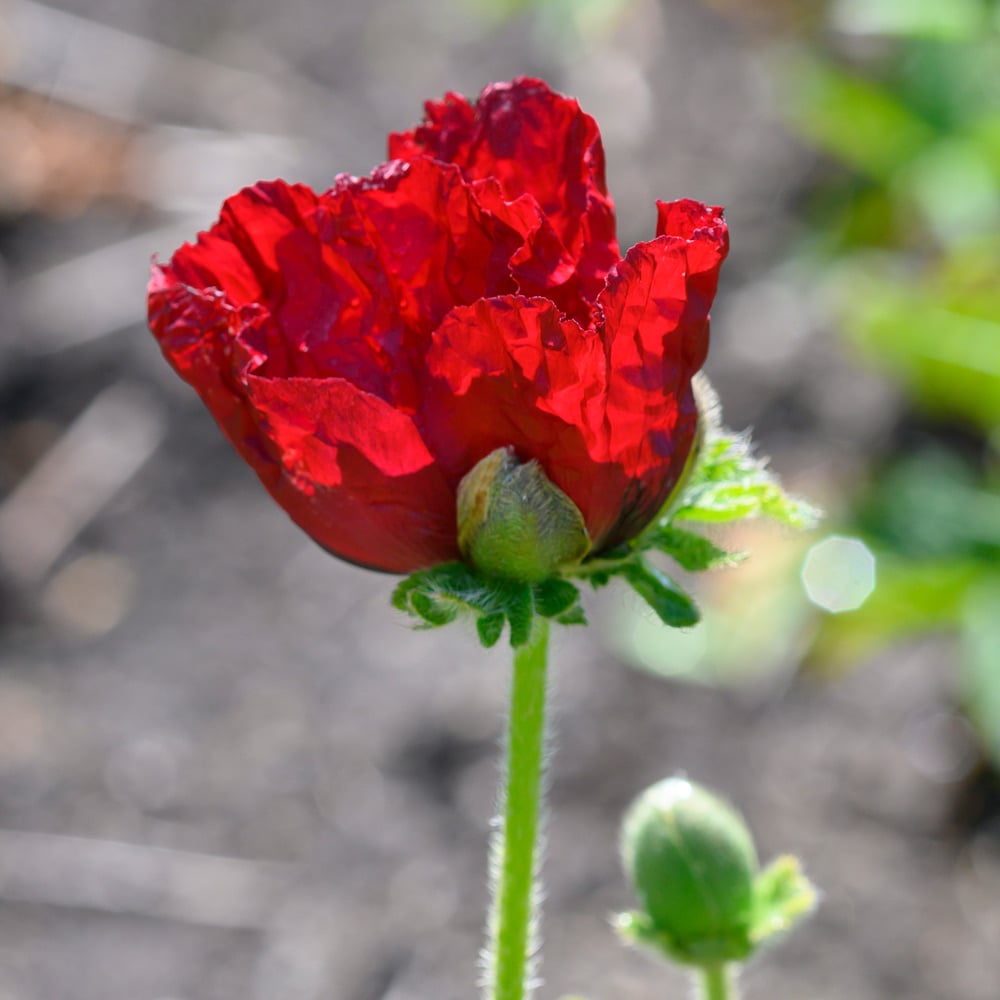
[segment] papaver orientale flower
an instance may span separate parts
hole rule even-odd
[[[389,160],[363,179],[340,175],[325,193],[280,181],[258,183],[227,200],[216,225],[154,268],[149,288],[149,323],[168,360],[199,394],[240,454],[296,523],[335,555],[383,571],[408,572],[458,558],[455,490],[474,466],[497,448],[512,448],[519,461],[537,460],[545,474],[580,510],[595,553],[634,536],[653,518],[680,478],[696,434],[697,414],[690,381],[706,359],[711,304],[728,241],[721,210],[689,200],[658,204],[656,237],[620,255],[598,126],[577,104],[535,79],[489,85],[474,104],[455,94],[427,104],[424,124],[389,138]]]

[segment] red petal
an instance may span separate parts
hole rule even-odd
[[[610,459],[621,464],[636,487],[628,501],[620,506],[620,523],[609,535],[608,544],[633,536],[654,516],[680,478],[697,430],[697,413],[689,383],[703,364],[708,344],[708,313],[727,246],[725,225],[719,212],[689,201],[661,206],[661,223],[673,224],[676,233],[634,246],[610,275],[599,303],[604,316],[604,338],[607,344],[609,377],[607,410]]]
[[[538,459],[549,477],[578,505],[594,540],[598,544],[609,524],[592,516],[602,494],[608,491],[604,421],[605,362],[603,345],[597,335],[564,318],[550,301],[510,296],[485,300],[453,310],[435,333],[427,358],[422,407],[418,415],[424,437],[441,460],[454,485],[477,462],[496,448],[513,445],[522,460]],[[620,498],[624,487],[619,478],[610,488]]]
[[[211,379],[214,360],[192,370],[184,364],[182,355],[214,357],[218,349],[235,365],[230,355],[234,347],[255,357],[254,367],[265,368],[271,375],[308,375],[334,374],[354,377],[367,388],[385,390],[387,380],[376,345],[360,334],[361,322],[399,323],[391,311],[391,304],[373,296],[344,263],[326,251],[317,234],[316,210],[321,198],[305,187],[276,182],[258,184],[226,200],[218,222],[194,244],[182,245],[168,265],[158,268],[160,287],[175,285],[178,289],[161,304],[166,313],[153,327],[163,349],[180,373],[204,393],[200,380]],[[225,323],[201,335],[196,324],[183,323],[184,310],[208,308],[210,302],[234,307],[252,307],[258,320],[255,324],[235,323],[230,334]],[[328,336],[335,323],[340,327],[340,336]],[[205,300],[202,306],[193,306],[194,299]]]
[[[340,379],[269,379],[250,375],[247,379],[248,399],[274,464],[272,469],[255,467],[274,498],[311,537],[339,557],[377,569],[403,574],[457,557],[454,495],[412,421],[383,401]]]
[[[319,218],[320,236],[333,255],[347,257],[372,291],[395,301],[402,324],[426,337],[453,305],[469,303],[485,295],[513,289],[508,263],[524,242],[524,234],[482,207],[477,194],[463,179],[458,170],[425,158],[410,164],[390,163],[382,166],[366,179],[343,178],[324,198]]]
[[[277,181],[259,183],[238,193],[224,203],[219,220],[210,231],[199,234],[196,244],[185,244],[175,254],[168,268],[178,282],[200,288],[215,287],[225,292],[227,299],[235,305],[261,301],[279,292],[282,286],[279,250],[286,238],[308,227],[308,220],[316,207],[317,197],[308,187]]]
[[[258,450],[254,422],[234,376],[231,327],[237,315],[220,291],[199,292],[175,281],[165,269],[154,265],[148,292],[148,310],[150,327],[167,358],[181,377],[194,386],[212,414],[244,458],[250,462]]]
[[[149,293],[150,324],[170,362],[196,389],[227,436],[285,511],[315,540],[342,558],[393,572],[407,572],[456,557],[454,496],[410,419],[381,400],[342,379],[262,378],[252,373],[264,355],[252,346],[281,340],[267,311],[249,306],[236,310],[218,290],[201,291],[177,283],[166,270],[155,266]]]
[[[593,304],[582,295],[574,258],[570,255],[533,197],[525,194],[512,201],[506,200],[498,182],[493,178],[472,183],[481,206],[522,235],[524,243],[510,258],[509,269],[519,294],[528,297],[539,296],[553,300],[565,315],[589,326]]]
[[[684,239],[687,265],[687,305],[684,322],[692,327],[708,321],[709,312],[716,293],[720,268],[729,251],[729,235],[721,207],[709,206],[687,199],[673,202],[657,202],[658,214],[657,235]],[[698,367],[704,363],[703,355]],[[707,351],[707,336],[704,345]]]
[[[532,195],[578,266],[581,293],[592,302],[601,288],[605,275],[620,255],[615,234],[614,208],[606,189],[603,147],[596,121],[581,111],[577,102],[553,92],[543,81],[523,77],[508,83],[492,84],[484,89],[474,107],[460,95],[448,94],[442,102],[427,102],[425,122],[409,132],[389,136],[389,156],[410,161],[426,155],[459,165],[470,179],[498,178],[509,201],[526,194]]]
[[[676,236],[686,240],[700,240],[706,237],[728,250],[728,235],[722,206],[709,206],[691,199],[680,199],[672,202],[657,201],[658,215],[657,235]]]
[[[557,239],[546,240],[544,223],[530,205],[518,209],[467,185],[456,168],[425,159],[412,164],[386,164],[364,179],[342,178],[334,189],[322,195],[276,182],[248,189],[226,202],[219,222],[194,245],[183,246],[163,270],[165,279],[188,287],[192,295],[222,293],[230,305],[254,302],[269,319],[239,333],[255,353],[259,373],[270,376],[345,377],[367,391],[412,407],[413,368],[419,365],[428,335],[450,308],[489,294],[516,290],[510,268],[541,284],[558,283],[566,267]]]

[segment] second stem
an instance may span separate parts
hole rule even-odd
[[[503,798],[503,824],[495,846],[493,900],[488,933],[489,979],[486,995],[489,1000],[524,1000],[531,995],[538,893],[535,885],[544,757],[547,674],[548,621],[536,615],[528,642],[515,650],[508,720]]]
[[[734,980],[730,969],[724,964],[705,967],[700,974],[701,978],[702,990],[698,995],[706,1000],[737,1000],[737,995],[735,991]]]

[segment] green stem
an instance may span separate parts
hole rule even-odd
[[[701,971],[701,989],[699,996],[704,1000],[738,1000],[738,994],[735,984],[735,978],[724,963],[712,966],[705,966]]]
[[[490,1000],[524,1000],[531,995],[532,985],[526,982],[533,972],[538,895],[535,884],[544,751],[548,621],[536,615],[528,642],[515,650],[511,688],[503,796],[503,826],[494,843],[493,871],[495,878],[487,948],[489,978],[485,995]]]

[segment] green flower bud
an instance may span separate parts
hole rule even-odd
[[[637,799],[626,816],[623,828],[622,848],[624,864],[643,911],[638,921],[643,925],[642,937],[655,937],[673,958],[697,964],[738,960],[749,954],[757,855],[749,832],[741,817],[721,799],[681,778],[670,778],[649,788]]]
[[[552,576],[563,566],[578,562],[590,551],[590,540],[582,514],[570,498],[549,480],[537,461],[519,462],[513,448],[500,448],[487,455],[462,479],[457,493],[458,543],[464,558],[483,573],[528,582],[538,582]]]
[[[631,805],[622,828],[622,859],[642,910],[619,916],[618,927],[627,940],[656,948],[673,961],[710,968],[744,960],[760,946],[791,927],[814,908],[816,893],[794,857],[782,856],[760,872],[755,845],[743,818],[725,801],[683,778],[671,777],[649,788]]]

